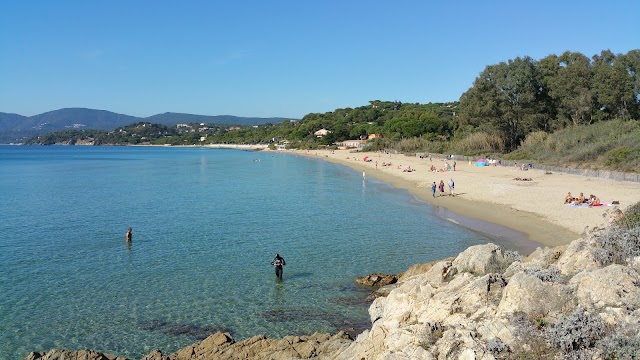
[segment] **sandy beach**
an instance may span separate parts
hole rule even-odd
[[[547,173],[541,170],[531,169],[524,171],[515,167],[493,166],[478,167],[473,163],[457,161],[455,171],[430,172],[431,165],[442,171],[446,163],[453,164],[452,160],[437,157],[427,158],[411,157],[400,154],[368,153],[354,153],[348,150],[296,150],[286,152],[304,156],[314,157],[345,165],[358,171],[364,171],[363,176],[374,178],[398,188],[406,189],[419,198],[436,206],[439,215],[468,228],[494,235],[510,236],[509,232],[518,232],[530,241],[543,246],[554,246],[566,244],[582,235],[586,229],[596,226],[607,226],[613,210],[619,208],[623,211],[640,200],[640,183],[607,180],[561,173]],[[568,191],[577,197],[582,191],[587,197],[591,194],[597,195],[604,204],[618,201],[619,205],[592,207],[574,207],[563,203]],[[434,181],[438,184],[442,180],[445,184],[445,196],[432,196],[431,186]],[[450,196],[447,183],[452,178],[455,184],[454,196]],[[531,181],[514,180],[515,178],[527,178]],[[415,170],[410,172],[403,171],[408,167]],[[367,155],[371,161],[362,161]],[[383,163],[392,164],[383,167]]]

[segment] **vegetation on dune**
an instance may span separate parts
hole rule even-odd
[[[607,122],[601,122],[590,125],[574,125],[549,134],[545,132],[534,132],[529,134],[518,149],[505,156],[505,159],[520,160],[532,160],[549,164],[565,166],[601,169],[604,168],[622,171],[640,172],[640,123],[636,120],[629,120],[618,119]]]
[[[539,163],[640,172],[640,127],[637,120],[640,116],[640,49],[617,55],[606,50],[590,58],[578,52],[566,52],[561,55],[550,55],[538,61],[526,56],[488,66],[475,80],[472,87],[462,95],[459,102],[418,104],[374,100],[362,107],[337,109],[331,112],[307,114],[302,120],[250,126],[230,126],[191,124],[182,128],[141,123],[111,132],[69,131],[41,136],[28,142],[44,144],[89,142],[95,144],[205,144],[209,143],[254,144],[272,144],[286,141],[289,148],[313,149],[334,146],[339,142],[351,139],[367,139],[372,133],[383,137],[369,142],[368,150],[391,149],[405,153],[429,152],[468,155],[497,155],[506,159],[535,161]],[[319,137],[316,132],[322,129],[328,130],[327,134]]]

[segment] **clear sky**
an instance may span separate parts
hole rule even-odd
[[[85,107],[144,117],[163,112],[178,112],[194,114],[300,118],[308,113],[333,111],[337,108],[364,106],[374,100],[428,103],[458,100],[485,67],[520,56],[529,56],[537,60],[551,54],[560,54],[567,50],[580,52],[589,57],[608,49],[617,54],[640,48],[640,1],[560,1],[509,1],[345,0],[246,1],[152,0],[73,1],[67,0],[5,0],[0,2],[0,112],[16,113],[28,116],[67,107]]]

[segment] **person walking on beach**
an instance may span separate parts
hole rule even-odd
[[[434,181],[431,187],[432,191],[432,194],[435,199],[435,195],[437,187],[436,182]]]
[[[126,237],[126,241],[128,242],[132,241],[132,228],[130,227],[129,226],[125,236]]]
[[[282,257],[277,253],[276,252],[274,260],[271,263],[275,268],[276,277],[281,280],[282,280],[283,274],[283,268],[286,264],[285,259]]]
[[[439,184],[440,196],[444,196],[445,189],[444,186],[445,186],[443,180],[441,180]]]
[[[448,183],[448,185],[451,197],[452,196],[454,196],[454,182],[452,178],[451,178]]]

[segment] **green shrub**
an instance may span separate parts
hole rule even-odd
[[[506,160],[530,160],[535,159],[535,155],[533,154],[529,151],[525,149],[518,149],[504,156],[505,161]]]
[[[534,160],[544,164],[585,168],[605,169],[624,171],[640,172],[640,121],[619,119],[618,120],[604,121],[588,125],[580,125],[568,127],[550,134],[542,132],[534,132],[528,135],[518,149],[507,155],[503,158],[514,160]]]
[[[607,165],[618,165],[626,161],[629,157],[631,153],[631,149],[625,146],[623,147],[612,150],[605,153],[606,161]]]
[[[633,205],[626,209],[621,218],[615,221],[614,225],[627,229],[632,229],[640,226],[640,202]]]

